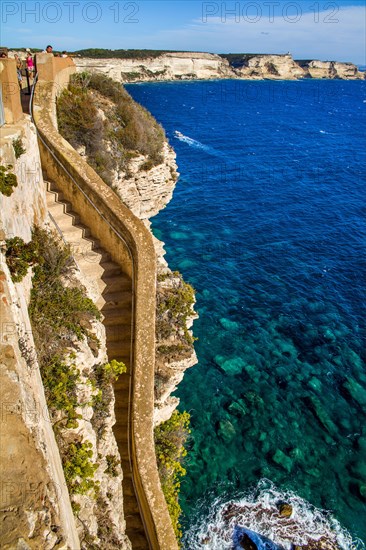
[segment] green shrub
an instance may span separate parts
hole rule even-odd
[[[83,144],[86,148],[95,147],[96,143],[102,136],[102,129],[97,115],[97,111],[89,91],[79,85],[70,84],[68,89],[64,90],[57,100],[57,115],[59,131],[75,148]]]
[[[107,467],[105,471],[105,472],[113,477],[117,477],[118,475],[118,471],[117,467],[120,465],[120,461],[118,456],[113,455],[106,455]]]
[[[35,255],[34,244],[31,242],[26,244],[21,237],[14,237],[6,240],[6,248],[5,257],[13,282],[21,282],[27,273],[29,266],[33,264],[35,259]]]
[[[93,456],[92,445],[89,441],[83,442],[85,443],[79,442],[71,443],[68,448],[66,453],[62,460],[66,483],[67,483],[70,494],[86,494],[93,490],[96,497],[98,489],[99,484],[93,480],[94,474],[98,467],[99,466],[91,461]]]
[[[24,147],[24,145],[21,137],[17,137],[19,138],[14,139],[12,143],[13,145],[15,156],[17,160],[22,154],[23,154],[27,151],[26,150]]]
[[[195,292],[192,286],[184,281],[179,273],[172,274],[180,280],[170,288],[162,288],[158,289],[157,298],[156,333],[158,341],[166,339],[175,331],[177,338],[183,340],[183,344],[193,345],[194,339],[187,328],[187,320],[192,314],[192,308],[195,302]]]
[[[61,94],[57,103],[57,114],[60,133],[76,148],[84,146],[90,164],[105,182],[111,185],[113,180],[113,170],[125,169],[129,158],[137,153],[147,156],[146,166],[150,168],[162,162],[162,151],[165,138],[164,131],[148,111],[134,101],[121,84],[102,74],[92,74],[83,72],[74,75],[68,89]],[[103,122],[99,116],[97,108],[100,103],[107,117]],[[101,104],[100,96],[104,98]],[[95,93],[100,94],[99,98]]]
[[[183,460],[187,453],[184,446],[190,433],[189,427],[190,419],[189,413],[185,412],[174,411],[170,419],[156,427],[154,431],[155,445],[159,474],[164,495],[167,502],[169,512],[177,539],[180,540],[182,534],[179,520],[181,513],[179,502],[180,480],[187,473],[182,465]]]
[[[99,385],[102,386],[107,383],[111,383],[117,381],[120,375],[126,372],[126,367],[124,363],[114,359],[111,361],[103,365],[99,365],[95,367],[96,374]]]
[[[12,194],[15,189],[12,188],[17,187],[18,183],[16,175],[10,171],[14,167],[11,165],[4,166],[2,164],[0,167],[0,192],[4,195],[8,197]]]
[[[66,414],[66,420],[65,427],[70,428],[76,428],[78,425],[77,419],[81,417],[76,413],[76,409],[78,402],[76,392],[77,384],[80,379],[79,371],[74,364],[69,364],[58,356],[54,356],[49,362],[41,366],[41,375],[46,394],[47,404],[50,410],[55,409],[64,411]]]
[[[45,230],[34,229],[32,244],[37,261],[34,266],[33,284],[29,309],[38,356],[41,363],[51,360],[54,355],[62,355],[65,349],[70,346],[75,338],[81,340],[84,336],[90,341],[95,341],[96,337],[89,331],[90,322],[95,318],[100,320],[100,312],[92,301],[85,295],[85,289],[65,286],[63,278],[73,263],[69,247],[65,247],[58,238]]]

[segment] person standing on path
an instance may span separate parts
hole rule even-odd
[[[34,74],[34,64],[32,56],[30,52],[27,53],[26,62],[26,68],[28,72],[29,77],[33,79]]]

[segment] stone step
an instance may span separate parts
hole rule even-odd
[[[76,225],[72,225],[72,217],[70,216],[67,220],[63,219],[61,223],[61,226],[58,224],[61,230],[64,235],[66,240],[83,240],[83,239],[87,240],[87,243],[92,243],[94,242],[90,235],[90,229],[86,226],[80,223]]]
[[[101,249],[97,249],[98,252],[94,249],[87,251],[80,251],[81,253],[73,254],[80,268],[87,277],[92,277],[96,281],[101,281],[101,293],[105,290],[105,286],[101,278],[106,274],[105,266],[110,273],[118,272],[119,266],[113,262],[106,261],[106,259],[100,252]],[[98,289],[100,286],[98,283]]]
[[[48,184],[47,185],[46,197],[47,205],[50,205],[55,202],[61,202],[59,203],[65,202],[63,193],[62,192],[48,187],[51,185],[49,182],[44,182]]]
[[[109,360],[115,359],[124,362],[124,358],[128,358],[130,353],[130,345],[131,344],[127,343],[123,345],[121,343],[117,342],[111,342],[111,343],[107,345],[107,351]]]
[[[125,291],[132,292],[132,284],[130,278],[125,275],[121,273],[116,275],[106,275],[102,277],[102,280],[108,288],[108,292]]]
[[[123,486],[123,494],[127,496],[135,496],[135,492],[132,482],[125,482],[126,477],[124,475],[122,484]]]
[[[122,438],[124,438],[128,428],[128,423],[127,416],[124,418],[120,418],[118,419],[113,427],[113,431],[117,439]]]
[[[106,336],[108,344],[112,342],[118,341],[123,342],[130,344],[131,340],[131,331],[130,324],[121,324],[119,325],[105,326],[106,332]]]
[[[127,535],[132,542],[132,546],[133,550],[148,550],[150,548],[145,535],[142,522],[141,523],[139,528],[135,528],[133,524],[129,529],[129,522],[130,521],[126,520],[126,531]]]
[[[105,320],[104,324],[106,327],[111,327],[117,325],[121,325],[127,327],[131,327],[131,312],[124,310],[115,309],[108,311],[108,316]]]
[[[67,231],[70,227],[74,226],[78,226],[80,222],[80,218],[75,212],[71,211],[69,212],[57,214],[59,215],[53,217],[58,226],[61,230],[62,232]],[[53,215],[52,211],[51,214]]]
[[[53,218],[58,218],[63,215],[65,215],[71,211],[72,207],[70,202],[66,201],[59,202],[55,200],[55,195],[47,193],[47,207]]]
[[[118,291],[116,292],[105,292],[100,298],[96,304],[105,316],[107,316],[106,312],[117,309],[131,309],[132,305],[132,300],[131,293],[126,291]]]
[[[139,515],[140,513],[139,509],[135,495],[125,495],[123,503],[124,503],[124,507],[125,513],[130,514],[134,514]]]
[[[103,299],[105,300],[106,304],[110,304],[112,306],[111,309],[114,309],[114,306],[123,307],[121,308],[128,306],[132,304],[131,292],[127,290],[111,291],[107,290],[107,292],[103,293]]]
[[[125,510],[125,516],[127,532],[127,533],[129,537],[129,531],[134,533],[139,534],[142,536],[145,536],[143,524],[139,514],[136,513],[130,514]],[[132,544],[132,545],[134,549],[134,544]]]

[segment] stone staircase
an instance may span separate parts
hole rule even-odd
[[[132,341],[131,336],[132,324],[132,282],[130,277],[123,273],[119,265],[111,260],[110,255],[91,234],[90,228],[80,223],[80,218],[77,212],[73,211],[72,206],[57,189],[53,183],[47,183],[47,205],[51,220],[61,232],[64,240],[70,245],[75,259],[81,271],[96,290],[96,303],[104,318],[103,323],[106,330],[107,351],[109,360],[115,359],[119,361],[123,361],[127,368],[127,373],[121,376],[115,385],[115,407],[116,423],[114,427],[114,432],[121,458],[121,464],[123,472],[123,483],[124,513],[126,524],[126,532],[131,542],[133,550],[149,550],[149,545],[145,533],[133,484],[129,450],[129,415],[131,384],[131,351]]]

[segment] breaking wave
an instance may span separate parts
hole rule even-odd
[[[318,509],[291,491],[279,491],[272,482],[262,479],[258,484],[254,491],[231,500],[222,497],[215,500],[211,506],[208,515],[203,503],[200,515],[195,523],[186,533],[183,540],[184,548],[188,550],[231,550],[233,546],[232,538],[235,526],[239,525],[256,532],[289,550],[295,545],[305,545],[312,541],[326,540],[330,546],[341,550],[360,550],[366,547],[360,540],[354,540],[351,536],[328,511]],[[292,513],[290,517],[281,517],[279,510],[279,504],[284,502],[292,506]]]

